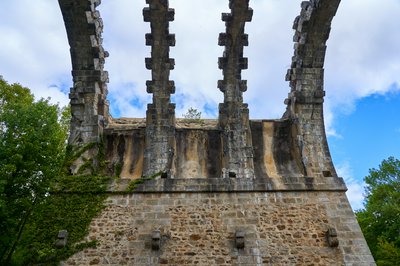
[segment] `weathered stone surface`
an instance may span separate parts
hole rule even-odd
[[[62,248],[66,246],[68,241],[68,234],[67,230],[60,230],[57,236],[57,239],[55,245],[56,248]]]
[[[97,248],[84,250],[67,260],[63,265],[71,265],[75,264],[86,265],[94,260],[102,258],[97,265],[120,265],[121,263],[131,265],[309,265],[375,265],[352,212],[342,211],[350,208],[344,192],[311,192],[307,193],[289,192],[280,192],[262,193],[252,192],[250,193],[155,193],[112,196],[108,199],[107,207],[103,213],[92,222],[88,240],[97,240],[99,244]],[[339,247],[329,247],[326,237],[326,231],[332,227],[337,228]],[[151,242],[154,230],[160,230],[161,246],[159,251],[152,250]],[[236,249],[235,244],[235,235],[238,230],[245,234],[244,249]]]
[[[71,56],[72,66],[73,86],[69,93],[72,114],[69,144],[75,147],[81,148],[90,143],[99,143],[103,130],[110,118],[108,103],[106,99],[107,91],[108,74],[104,69],[105,58],[109,55],[103,48],[101,35],[103,28],[103,23],[99,13],[96,9],[100,2],[94,0],[86,1],[64,0],[59,0],[59,4],[61,9],[67,33]],[[88,150],[77,159],[72,165],[70,171],[74,174],[78,172],[80,167],[85,160],[89,160],[96,156],[98,150],[94,148]],[[94,161],[93,164],[98,163]]]
[[[248,0],[229,1],[229,7],[232,13],[222,13],[222,19],[226,25],[226,33],[220,33],[218,44],[225,47],[224,56],[219,58],[218,62],[219,68],[223,70],[224,79],[218,82],[218,87],[224,94],[224,102],[219,105],[219,126],[223,132],[222,137],[222,142],[223,148],[222,159],[223,177],[239,177],[254,178],[253,151],[251,133],[249,123],[249,111],[246,104],[243,103],[243,99],[242,92],[247,89],[246,81],[241,80],[241,69],[247,69],[247,58],[243,58],[243,47],[248,45],[248,35],[244,33],[244,28],[245,22],[251,21],[253,13]]]
[[[219,104],[219,120],[188,121],[175,119],[175,107],[170,98],[175,91],[175,83],[168,78],[176,62],[169,55],[169,47],[176,44],[175,34],[169,34],[169,22],[174,20],[174,10],[169,8],[169,0],[146,0],[148,6],[143,9],[144,21],[150,22],[151,32],[145,35],[146,45],[151,46],[151,57],[145,59],[145,67],[151,71],[152,79],[146,82],[147,92],[153,95],[152,103],[148,105],[145,119],[112,119],[108,113],[107,92],[108,73],[103,69],[108,53],[103,49],[101,35],[103,23],[97,10],[100,0],[59,0],[71,49],[73,85],[70,95],[72,113],[70,145],[79,149],[104,139],[106,170],[108,174],[121,176],[109,185],[107,207],[91,224],[88,240],[98,240],[99,246],[94,249],[86,249],[67,260],[64,265],[314,265],[375,265],[350,206],[345,195],[346,187],[342,179],[337,176],[328,148],[323,120],[324,78],[323,66],[331,22],[341,0],[310,0],[301,2],[301,12],[294,22],[294,56],[286,77],[290,84],[291,90],[286,101],[287,109],[281,120],[249,120],[248,106],[243,101],[243,94],[247,89],[247,81],[241,79],[241,71],[248,68],[248,60],[243,55],[243,48],[249,44],[248,35],[244,33],[245,23],[251,21],[253,13],[248,0],[229,0],[230,13],[222,13],[222,19],[226,25],[226,32],[219,35],[218,45],[225,46],[224,56],[217,60],[223,72],[223,80],[218,81],[218,87],[224,94],[224,102]],[[96,167],[100,144],[84,151],[69,170],[75,175],[81,166],[90,159]],[[162,172],[160,177],[138,184],[134,192],[127,192],[129,181]]]
[[[293,39],[295,43],[291,67],[288,71],[286,78],[290,83],[291,91],[287,100],[286,99],[287,110],[283,118],[289,118],[293,124],[293,137],[297,143],[300,153],[302,163],[306,175],[321,177],[328,175],[336,176],[336,172],[333,165],[327,144],[324,125],[323,112],[323,98],[325,94],[323,86],[323,76],[324,72],[323,65],[325,57],[326,43],[330,32],[331,22],[341,1],[339,0],[315,0],[311,1],[304,1],[301,5],[301,14],[295,19],[293,27],[295,34]]]
[[[223,144],[226,131],[220,129],[217,120],[207,120],[197,123],[189,123],[183,119],[176,122],[174,144],[172,148],[175,152],[171,157],[170,178],[229,178],[229,174],[223,166],[223,155],[226,150]],[[297,125],[292,123],[290,119],[280,120],[249,120],[253,146],[251,152],[254,156],[254,178],[268,177],[273,178],[290,176],[297,177],[309,176],[324,179],[328,177],[336,177],[335,172],[320,172],[323,177],[307,174],[306,168],[303,163],[302,151],[297,142]],[[142,176],[144,165],[146,130],[146,123],[144,119],[113,119],[109,126],[105,129],[104,134],[106,153],[106,160],[112,164],[108,167],[112,170],[116,164],[122,165],[121,177],[134,179]],[[231,177],[243,178],[247,175],[238,174]],[[309,161],[317,165],[318,161]],[[321,135],[318,140],[324,140]]]
[[[174,10],[169,8],[168,0],[149,0],[145,2],[150,6],[143,9],[144,21],[150,22],[151,28],[151,33],[146,35],[146,44],[151,46],[151,58],[146,58],[146,68],[152,70],[152,80],[147,82],[147,91],[153,94],[153,103],[148,105],[146,116],[146,134],[144,158],[143,175],[148,176],[161,172],[169,174],[172,166],[172,159],[174,154],[175,132],[175,105],[171,103],[170,96],[174,91],[174,84],[169,79],[170,70],[174,68],[174,59],[169,58],[169,47],[175,45],[175,35],[169,34],[169,21],[174,21]]]

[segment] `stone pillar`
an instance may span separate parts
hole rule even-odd
[[[223,169],[224,167],[223,177],[254,178],[253,152],[251,133],[249,123],[249,112],[247,104],[243,104],[243,92],[247,90],[247,81],[241,79],[241,70],[247,69],[247,58],[243,57],[243,47],[248,45],[248,35],[244,33],[245,22],[251,22],[253,11],[249,6],[249,0],[232,0],[228,2],[232,13],[222,13],[222,19],[226,25],[226,32],[219,35],[219,46],[225,46],[224,56],[218,59],[219,68],[223,70],[224,79],[218,81],[218,87],[224,94],[224,102],[219,105],[219,126],[223,132]]]
[[[145,58],[146,68],[152,71],[152,79],[146,82],[147,88],[147,92],[153,94],[153,98],[152,103],[148,105],[146,116],[146,134],[143,175],[147,176],[159,173],[169,174],[172,164],[175,142],[175,105],[171,103],[170,97],[175,91],[174,82],[169,80],[170,70],[174,69],[174,59],[169,58],[169,47],[175,45],[175,35],[169,33],[169,21],[174,21],[174,9],[169,9],[168,0],[146,0],[146,2],[150,6],[143,9],[144,22],[150,22],[151,29],[151,33],[146,34],[146,45],[151,46],[151,58]]]
[[[108,104],[106,99],[107,91],[108,74],[104,69],[105,58],[109,55],[103,48],[101,35],[103,28],[103,23],[99,11],[95,10],[101,1],[97,0],[78,1],[72,0],[59,0],[59,4],[61,9],[67,33],[70,49],[72,65],[73,86],[70,91],[69,95],[72,115],[69,142],[73,149],[80,154],[83,148],[86,151],[80,155],[71,166],[70,170],[73,174],[80,173],[80,167],[88,160],[93,159],[93,167],[98,163],[95,159],[98,152],[98,145],[91,145],[100,143],[103,130],[109,119]]]

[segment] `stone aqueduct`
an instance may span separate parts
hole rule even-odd
[[[151,57],[145,59],[145,66],[152,72],[152,80],[146,81],[147,91],[153,95],[152,103],[148,105],[145,122],[139,119],[115,119],[110,116],[107,95],[108,73],[103,69],[107,54],[102,45],[103,22],[96,8],[101,0],[59,0],[71,51],[73,84],[70,95],[72,117],[69,144],[76,147],[103,142],[108,173],[121,175],[122,180],[111,185],[110,205],[98,220],[93,221],[90,237],[98,237],[101,244],[96,253],[81,253],[68,260],[66,264],[79,262],[104,264],[119,259],[131,264],[145,265],[163,263],[172,265],[197,263],[237,265],[283,265],[315,263],[315,265],[375,265],[345,195],[346,187],[342,179],[337,176],[328,148],[323,120],[324,78],[324,58],[332,21],[341,0],[310,0],[301,2],[301,12],[294,22],[294,54],[286,78],[290,85],[290,91],[285,102],[288,108],[280,120],[250,120],[247,104],[243,103],[242,93],[247,89],[247,82],[241,79],[241,70],[247,69],[247,58],[243,58],[243,47],[248,45],[248,37],[245,33],[245,22],[251,22],[253,11],[249,6],[249,0],[227,0],[231,12],[221,14],[227,31],[220,34],[218,44],[225,47],[223,56],[218,59],[219,68],[223,70],[223,79],[218,81],[218,87],[224,95],[224,101],[219,106],[219,118],[214,121],[207,121],[200,125],[187,124],[175,119],[174,106],[170,99],[175,89],[174,82],[168,78],[175,61],[169,57],[169,47],[175,45],[175,35],[169,32],[169,22],[174,21],[174,10],[169,7],[168,0],[146,0],[147,5],[143,10],[144,21],[149,22],[151,30],[145,37],[146,45],[151,46]],[[194,203],[212,202],[214,198],[216,204],[207,205],[210,209],[222,207],[232,215],[237,212],[235,219],[219,220],[223,232],[213,232],[228,240],[211,244],[206,241],[202,244],[208,251],[196,249],[189,241],[201,240],[202,236],[188,234],[194,230],[204,230],[193,225],[180,232],[184,237],[176,237],[176,220],[195,218],[182,216],[173,218],[174,211],[183,209],[189,214]],[[108,220],[114,229],[128,224],[113,224],[111,216],[116,211],[143,235],[151,236],[152,229],[159,228],[163,237],[161,252],[148,249],[148,240],[135,240],[135,246],[126,239],[122,243],[96,234],[108,229],[95,227],[102,221]],[[301,233],[298,241],[292,241],[296,230],[284,220],[273,236],[263,230],[273,225],[280,216],[273,218],[275,213],[286,214],[289,209],[306,224],[302,231],[313,231],[309,240],[306,232]],[[71,167],[71,174],[81,173],[82,167],[89,159],[95,167],[99,164],[97,157],[101,144],[84,152]],[[151,176],[158,173],[160,177],[141,184],[133,194],[124,194],[127,182],[145,176]],[[245,238],[245,249],[231,247],[232,234],[239,231]],[[144,208],[154,216],[138,229],[141,219],[137,218],[135,212]],[[330,228],[336,228],[339,248],[325,241]],[[169,206],[154,207],[150,202],[155,197],[162,206],[164,201],[169,202]],[[246,216],[249,209],[254,209],[253,216],[260,216],[258,223]],[[195,251],[179,251],[179,245],[191,246]],[[206,215],[211,215],[208,209],[198,208]],[[241,199],[252,203],[235,205]],[[271,221],[264,221],[263,215],[271,216]],[[240,212],[249,219],[238,219]],[[216,246],[224,251],[220,254],[216,250]],[[157,219],[158,215],[166,219]],[[290,234],[291,240],[285,239]]]

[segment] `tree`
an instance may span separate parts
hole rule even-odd
[[[192,107],[190,107],[187,112],[183,115],[184,119],[189,122],[202,122],[201,115],[202,113],[196,109]]]
[[[400,265],[400,160],[390,157],[382,162],[378,169],[371,169],[368,176],[365,177],[366,186],[365,190],[366,194],[366,199],[364,205],[365,209],[361,210],[356,213],[358,221],[373,255],[378,265]]]
[[[36,205],[46,197],[52,180],[57,177],[60,172],[64,158],[68,128],[65,117],[61,118],[62,110],[56,105],[50,104],[48,99],[43,99],[36,101],[28,88],[25,88],[18,84],[9,84],[0,77],[0,233],[0,265],[7,265],[11,263],[11,258],[20,238],[26,223]]]

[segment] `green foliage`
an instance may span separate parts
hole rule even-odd
[[[135,191],[135,190],[139,184],[143,184],[145,181],[150,180],[157,178],[157,177],[162,175],[162,172],[159,172],[155,174],[150,176],[142,176],[141,178],[130,181],[126,190],[127,192],[131,192]]]
[[[190,107],[187,112],[183,116],[186,122],[200,123],[204,121],[201,118],[201,112],[194,108]]]
[[[96,241],[81,242],[88,233],[90,223],[94,217],[98,215],[104,206],[103,203],[107,195],[105,191],[110,178],[98,176],[66,176],[56,180],[55,186],[50,195],[43,201],[37,205],[28,222],[14,255],[14,263],[17,265],[36,264],[57,265],[59,261],[63,260],[81,250],[86,248],[95,247]],[[69,234],[67,247],[59,249],[54,247],[57,235],[60,230],[67,230]]]
[[[119,178],[121,174],[123,166],[123,163],[121,162],[117,162],[116,164],[115,162],[114,168],[115,176]]]
[[[93,175],[79,175],[73,176],[64,176],[60,178],[55,179],[55,182],[52,189],[52,193],[92,193],[96,194],[97,193],[101,193],[105,192],[110,179],[109,177]]]
[[[399,257],[400,251],[400,160],[391,157],[382,162],[379,169],[371,169],[368,176],[365,177],[366,187],[366,194],[365,209],[361,210],[356,213],[357,217],[359,223],[373,255],[378,265],[400,265],[400,261]]]
[[[104,177],[94,175],[78,176],[70,176],[63,174],[63,170],[69,165],[86,151],[97,146],[98,150],[96,160],[104,160],[104,154],[102,144],[90,143],[81,148],[73,149],[65,144],[69,128],[70,114],[69,108],[60,109],[57,105],[50,104],[48,100],[35,101],[33,96],[28,89],[16,84],[10,85],[0,78],[0,233],[0,265],[57,265],[60,261],[85,248],[95,247],[95,241],[82,242],[88,231],[89,225],[92,220],[102,209],[104,200],[107,195],[105,192],[109,179]],[[55,248],[56,237],[59,231],[66,229],[69,233],[67,247],[59,249]]]
[[[79,147],[68,145],[66,148],[66,153],[64,165],[64,172],[65,174],[69,174],[69,170],[72,164],[79,158],[87,151],[92,149],[96,147],[98,144],[93,142],[94,143],[88,143],[81,147]],[[89,162],[88,165],[82,165],[79,170],[81,173],[89,167],[92,172],[94,171],[92,162]]]
[[[40,204],[48,193],[51,181],[59,174],[64,159],[67,133],[66,117],[62,115],[64,112],[56,105],[50,104],[49,100],[42,99],[35,102],[33,96],[28,89],[18,84],[10,85],[0,77],[0,232],[0,264],[8,264],[22,233],[28,219],[32,213],[36,205]]]
[[[70,174],[70,169],[73,164],[77,159],[81,159],[83,162],[78,169],[77,173],[81,175],[88,174],[97,175],[103,173],[108,163],[105,159],[104,146],[104,142],[102,141],[98,143],[97,142],[87,143],[81,146],[74,146],[68,145],[66,149],[66,153],[64,167],[64,172],[66,175]],[[88,150],[92,152],[86,159],[85,154]]]
[[[382,266],[391,266],[400,265],[400,248],[395,246],[394,242],[389,242],[385,240],[379,239],[376,258],[377,256],[377,265]]]

